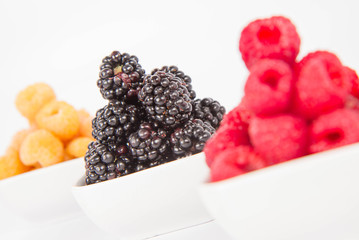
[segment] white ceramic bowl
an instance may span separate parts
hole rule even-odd
[[[208,175],[208,171],[205,164],[204,153],[194,155],[115,179],[91,185],[84,186],[84,177],[79,181],[77,185],[73,187],[73,193],[79,204],[87,215],[94,223],[107,232],[121,239],[142,239],[166,233],[212,220],[202,203],[198,192],[198,188],[204,177]]]
[[[71,192],[72,185],[85,170],[84,165],[84,160],[79,158],[29,172],[5,179],[0,181],[0,204],[11,210],[11,212],[32,222],[43,222],[54,221],[68,217],[82,212],[77,204]]]
[[[228,233],[236,239],[245,240],[316,240],[320,239],[331,240],[348,240],[359,239],[359,143],[333,150],[311,155],[256,171],[216,183],[204,183],[201,187],[201,194],[205,205],[216,220]]]

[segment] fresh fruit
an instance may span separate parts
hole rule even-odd
[[[77,134],[79,130],[80,124],[79,118],[76,110],[69,104],[63,101],[53,101],[46,105],[37,113],[36,118],[36,122],[39,127],[47,130],[51,132],[55,135],[62,140],[69,140],[73,138]]]
[[[252,118],[249,128],[249,132],[250,140],[255,150],[262,158],[266,160],[269,165],[285,161],[302,156],[307,154],[308,136],[308,128],[305,121],[302,119],[289,114],[282,114],[268,117],[256,117]]]
[[[99,76],[100,78],[97,83],[101,93],[104,98],[110,100],[124,100],[129,102],[133,101],[137,101],[137,95],[141,85],[145,71],[138,62],[138,58],[136,56],[130,55],[126,53],[122,53],[115,51],[111,53],[111,55],[107,56],[102,60],[102,64],[100,67],[100,72]]]
[[[344,71],[345,71],[348,77],[350,85],[351,85],[350,91],[350,95],[351,94],[357,98],[359,98],[359,79],[357,73],[352,69],[348,67],[344,67]]]
[[[214,182],[219,181],[239,175],[246,173],[251,171],[260,169],[266,166],[266,162],[257,154],[255,152],[252,147],[248,146],[239,146],[235,148],[230,148],[220,153],[216,157],[216,159],[211,166],[211,181]]]
[[[351,109],[339,109],[337,110],[320,116],[314,120],[310,128],[310,141],[309,152],[314,153],[327,150],[338,147],[357,142],[359,142],[359,111]]]
[[[131,164],[131,160],[127,154],[117,154],[109,150],[105,145],[95,141],[89,144],[87,152],[84,159],[85,160],[86,174],[86,184],[90,184],[104,181],[128,174],[134,171],[134,168]]]
[[[21,145],[20,152],[20,158],[23,163],[28,166],[34,165],[38,163],[43,167],[49,166],[63,161],[63,152],[64,150],[63,143],[49,131],[42,129],[35,131],[31,133],[26,137]]]
[[[56,99],[55,93],[50,86],[44,83],[36,83],[29,86],[24,89],[25,90],[20,91],[16,97],[15,103],[17,108],[19,112],[31,122],[35,121],[35,116],[42,107],[52,101]]]
[[[193,118],[195,119],[199,119],[206,123],[210,124],[214,129],[218,128],[222,120],[225,113],[225,107],[221,106],[219,102],[214,100],[211,98],[204,98],[202,99],[196,99],[193,103]]]
[[[247,106],[250,111],[256,114],[265,115],[280,113],[287,111],[290,105],[294,81],[294,75],[290,66],[286,63],[280,60],[262,59],[255,63],[251,68],[250,74],[245,85],[245,94],[247,102]]]
[[[258,60],[263,58],[280,59],[287,62],[290,65],[294,63],[295,59],[298,54],[300,45],[300,39],[295,27],[289,19],[279,16],[269,18],[256,20],[247,25],[242,31],[239,44],[239,48],[242,55],[242,58],[249,70]]]
[[[317,52],[308,55],[299,63],[300,67],[298,71],[298,78],[296,84],[294,99],[294,112],[295,112],[308,119],[313,119],[320,115],[342,107],[348,95],[348,87],[349,81],[346,73],[338,58],[327,52]]]
[[[193,89],[191,84],[192,80],[189,76],[184,74],[184,72],[180,71],[177,66],[164,66],[160,68],[155,68],[151,73],[152,75],[157,72],[159,71],[168,72],[173,74],[177,77],[182,79],[186,84],[187,89],[190,94],[190,98],[193,99],[197,98],[196,97],[196,93]]]
[[[79,119],[80,124],[79,131],[79,136],[92,138],[92,122],[93,118],[86,110],[82,109],[81,109],[77,111]]]
[[[213,127],[199,119],[195,119],[188,122],[181,127],[177,128],[171,135],[170,140],[171,146],[173,153],[177,156],[183,156],[191,154],[200,153],[203,149],[205,144],[215,131]]]
[[[139,109],[135,105],[127,104],[123,101],[110,101],[106,106],[102,108],[97,111],[96,116],[93,120],[92,125],[93,129],[92,134],[93,137],[100,142],[105,144],[110,143],[115,146],[118,145],[123,145],[126,141],[126,137],[136,130],[140,124],[140,116]],[[115,151],[117,149],[111,149]]]
[[[32,169],[31,167],[27,166],[24,165],[20,160],[18,151],[16,149],[9,147],[4,156],[0,156],[0,180],[13,176],[26,172]]]
[[[249,143],[248,128],[247,124],[243,122],[240,122],[236,124],[226,124],[220,127],[210,139],[206,143],[204,150],[206,157],[206,162],[208,166],[211,166],[216,156],[223,151],[227,149],[235,148],[242,145],[248,145]]]
[[[151,163],[157,165],[169,161],[169,152],[170,148],[168,138],[168,132],[165,130],[160,128],[156,129],[152,124],[145,122],[140,125],[138,130],[132,133],[128,138],[128,146],[133,158],[143,163]]]
[[[68,143],[65,149],[65,152],[70,156],[74,156],[72,157],[77,158],[85,156],[87,149],[88,145],[93,141],[93,138],[85,137],[77,137],[79,138],[75,138]]]
[[[175,127],[189,120],[192,110],[192,104],[189,92],[183,79],[177,77],[171,73],[161,71],[157,71],[152,75],[147,75],[144,80],[144,85],[141,89],[138,95],[139,99],[145,108],[148,117],[151,122],[154,122],[166,127]]]

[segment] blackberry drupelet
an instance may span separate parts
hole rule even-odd
[[[123,101],[119,101],[111,101],[104,107],[98,110],[95,117],[92,122],[92,127],[93,129],[92,134],[95,139],[102,143],[104,143],[111,147],[111,150],[115,151],[115,148],[126,142],[126,138],[129,134],[137,129],[140,124],[141,118],[141,110],[138,106],[127,104]]]
[[[130,135],[128,139],[128,147],[131,153],[133,158],[138,161],[139,164],[143,164],[143,167],[146,168],[154,166],[162,163],[167,162],[169,154],[170,149],[169,144],[169,137],[167,131],[163,129],[159,128],[155,128],[152,124],[146,122],[141,124],[138,130]]]
[[[216,131],[213,127],[199,119],[189,120],[183,127],[178,128],[171,134],[170,141],[171,147],[176,159],[177,157],[188,156],[202,151],[206,142],[212,135]]]
[[[138,62],[138,58],[136,56],[130,55],[126,53],[121,53],[117,51],[113,51],[111,55],[104,58],[100,67],[100,72],[99,76],[100,78],[97,83],[98,86],[102,95],[105,99],[112,100],[116,99],[119,100],[124,100],[127,102],[133,103],[137,102],[137,94],[141,87],[142,82],[145,71]]]
[[[162,71],[157,71],[152,75],[147,75],[144,80],[144,85],[141,89],[138,95],[139,100],[141,101],[146,110],[149,120],[165,127],[175,127],[187,121],[190,117],[192,109],[192,101],[184,80],[175,76],[174,74]]]
[[[220,123],[222,120],[225,113],[225,107],[221,106],[219,102],[214,100],[211,98],[205,98],[201,99],[196,99],[193,103],[193,118],[196,119],[200,119],[204,122],[209,124],[215,129],[219,128]]]
[[[84,159],[85,159],[86,177],[86,183],[87,185],[104,181],[112,179],[131,173],[135,171],[135,167],[131,159],[127,153],[119,154],[115,153],[109,150],[109,148],[105,145],[96,141],[90,143]]]
[[[187,75],[184,74],[184,72],[180,71],[177,66],[163,66],[163,67],[159,69],[157,68],[152,71],[152,75],[158,71],[169,72],[182,79],[183,79],[190,94],[190,98],[193,100],[194,100],[196,96],[196,92],[193,90],[191,82],[192,82],[191,78]]]

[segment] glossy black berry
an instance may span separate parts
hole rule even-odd
[[[193,103],[193,118],[196,119],[200,119],[204,122],[210,124],[213,128],[217,129],[219,127],[220,123],[222,120],[225,113],[225,109],[219,102],[214,100],[211,98],[205,98],[201,99],[196,99]]]
[[[121,54],[120,52],[114,51],[111,55],[104,58],[100,67],[99,79],[97,83],[101,93],[104,98],[110,100],[123,100],[127,102],[133,103],[137,102],[137,94],[141,87],[142,82],[145,71],[138,62],[138,58],[136,56],[132,56],[126,53]]]
[[[124,101],[110,101],[106,106],[98,110],[95,117],[92,122],[92,127],[93,129],[92,134],[95,139],[102,143],[106,144],[112,148],[116,148],[117,144],[119,146],[126,142],[126,138],[130,133],[135,131],[138,127],[142,118],[141,113],[141,109],[137,106],[125,103]]]
[[[202,151],[206,142],[212,135],[216,131],[213,127],[199,119],[195,119],[188,122],[182,127],[177,128],[171,135],[170,140],[171,148],[176,158],[183,156],[186,156],[197,153]]]
[[[184,72],[179,70],[177,66],[162,66],[164,67],[154,69],[151,73],[152,75],[157,72],[159,71],[168,72],[173,74],[177,77],[181,78],[186,84],[187,89],[190,94],[190,98],[193,100],[194,100],[196,96],[196,92],[193,90],[191,82],[192,82],[192,80],[188,75],[184,74]]]
[[[106,145],[96,141],[92,142],[88,145],[88,150],[85,156],[86,178],[85,180],[87,185],[104,181],[112,179],[134,172],[136,166],[128,154],[119,154],[110,150]]]
[[[139,99],[145,108],[148,117],[151,122],[155,122],[165,127],[175,127],[189,120],[192,110],[192,101],[184,80],[175,76],[174,74],[167,72],[157,71],[152,75],[147,75],[144,80],[144,84],[138,95]]]
[[[142,162],[144,167],[151,167],[151,166],[166,162],[168,160],[169,152],[169,138],[168,134],[166,130],[160,128],[156,128],[151,124],[146,122],[141,124],[138,130],[130,135],[128,139],[128,147],[132,155],[132,157],[140,163]]]

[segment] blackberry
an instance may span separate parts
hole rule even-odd
[[[126,141],[126,137],[132,132],[136,130],[140,124],[141,118],[141,109],[134,105],[127,104],[123,101],[110,101],[106,106],[98,110],[95,117],[92,122],[92,127],[93,129],[92,134],[94,138],[100,142],[111,146],[112,150]]]
[[[213,127],[199,119],[196,119],[189,121],[182,127],[178,128],[171,134],[170,141],[171,147],[174,154],[176,158],[184,156],[188,156],[202,151],[204,147],[206,142],[212,135],[216,131]]]
[[[104,181],[112,179],[131,173],[135,171],[135,167],[129,155],[125,153],[119,154],[113,152],[104,144],[95,141],[90,143],[84,159],[85,159],[86,175],[86,183],[87,185]]]
[[[215,129],[219,128],[220,123],[222,120],[225,113],[225,107],[221,106],[219,102],[214,100],[211,98],[205,98],[201,99],[196,99],[193,103],[193,118],[196,119],[200,119],[204,122],[209,124]]]
[[[182,79],[183,79],[190,94],[190,98],[193,100],[194,100],[196,96],[196,92],[193,89],[191,83],[192,82],[191,78],[187,75],[184,74],[184,72],[180,71],[177,66],[163,66],[163,67],[159,69],[157,68],[152,71],[152,75],[158,71],[160,71],[169,72]]]
[[[133,158],[136,160],[146,168],[166,162],[168,159],[168,153],[170,149],[169,145],[168,134],[166,130],[160,128],[156,129],[152,124],[146,122],[141,124],[138,130],[130,135],[128,139],[128,146]]]
[[[138,58],[136,56],[130,55],[126,53],[121,54],[120,52],[114,51],[111,55],[104,58],[100,67],[99,79],[97,84],[103,97],[108,100],[124,100],[127,102],[133,103],[137,101],[137,96],[138,92],[141,87],[142,82],[145,71],[138,62]]]
[[[165,127],[174,127],[189,120],[192,109],[192,103],[189,92],[183,79],[177,77],[172,73],[160,71],[156,71],[153,75],[147,75],[144,80],[144,85],[138,95],[139,100],[141,101],[146,110],[148,118],[152,122],[156,122]]]

